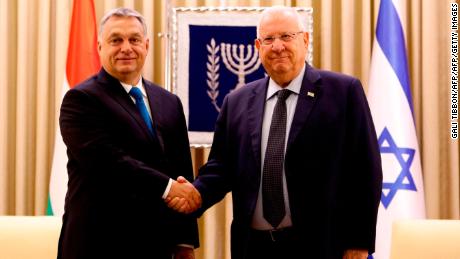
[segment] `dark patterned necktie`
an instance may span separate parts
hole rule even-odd
[[[153,126],[152,121],[147,110],[147,108],[143,99],[143,96],[141,90],[137,87],[132,87],[129,93],[135,100],[136,101],[136,105],[139,111],[151,134],[154,135]]]
[[[263,214],[265,219],[275,228],[279,225],[285,215],[285,208],[283,190],[282,176],[284,161],[284,153],[286,130],[286,122],[287,118],[286,105],[285,101],[291,93],[291,90],[284,89],[277,92],[278,99],[273,112],[272,118],[264,161],[262,186],[263,208]]]

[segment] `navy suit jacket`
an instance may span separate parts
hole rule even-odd
[[[380,155],[374,127],[367,101],[363,89],[359,80],[350,76],[314,69],[307,64],[291,128],[289,133],[285,161],[285,171],[293,226],[300,234],[299,255],[305,254],[307,258],[341,258],[343,250],[351,248],[362,248],[374,251],[376,219],[381,192],[382,176]],[[200,170],[199,175],[194,184],[199,190],[203,199],[203,211],[222,199],[227,192],[232,192],[233,202],[233,219],[231,232],[232,258],[245,258],[250,225],[258,195],[261,175],[261,133],[266,94],[269,78],[264,78],[251,83],[227,95],[217,120],[214,138],[208,162]]]
[[[177,213],[168,208],[162,198],[169,179],[183,175],[191,181],[193,177],[192,166],[185,119],[182,106],[178,97],[146,80],[142,80],[149,100],[156,136],[150,133],[134,103],[119,81],[102,69],[100,72],[67,92],[63,100],[59,121],[63,139],[67,147],[69,180],[58,253],[58,258],[166,258],[177,244],[190,244],[198,247],[197,220]]]

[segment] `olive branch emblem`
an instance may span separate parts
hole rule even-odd
[[[218,81],[219,77],[219,58],[218,54],[219,50],[219,46],[217,46],[215,41],[213,37],[208,45],[206,45],[209,55],[208,54],[207,71],[207,82],[208,88],[207,93],[212,103],[217,111],[220,112],[220,108],[217,104],[217,98],[219,94],[219,89],[218,91],[219,83]]]

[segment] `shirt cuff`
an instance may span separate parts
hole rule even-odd
[[[182,247],[184,247],[194,249],[194,246],[189,244],[177,244],[177,246]]]
[[[172,185],[172,179],[170,178],[168,182],[167,186],[163,194],[162,198],[165,199],[166,199],[168,195]]]

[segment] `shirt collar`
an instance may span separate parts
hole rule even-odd
[[[266,99],[267,100],[269,99],[274,95],[280,90],[284,89],[288,89],[297,94],[297,96],[300,92],[300,90],[305,71],[306,65],[305,67],[305,63],[302,69],[301,69],[299,74],[290,82],[288,86],[284,87],[284,88],[280,86],[271,78],[269,80]]]
[[[137,87],[141,90],[143,97],[147,97],[145,90],[142,83],[142,77],[135,86],[136,87]],[[120,83],[128,94],[129,94],[130,91],[133,86],[120,81],[119,81]]]

